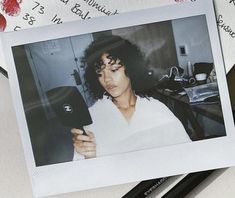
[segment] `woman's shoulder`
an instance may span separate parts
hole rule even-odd
[[[158,114],[163,116],[164,115],[172,115],[173,117],[173,114],[169,108],[162,102],[157,99],[156,99],[152,97],[145,98],[139,97],[138,100],[140,101],[140,105],[141,109],[148,111],[148,112],[152,112],[154,114]]]
[[[157,106],[160,107],[165,107],[165,105],[157,99],[156,99],[152,97],[142,97],[138,96],[138,101],[139,99],[140,103],[146,107],[151,107],[149,108]]]

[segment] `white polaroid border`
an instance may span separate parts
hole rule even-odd
[[[1,35],[6,63],[8,67],[11,90],[15,108],[26,160],[34,195],[39,197],[106,186],[167,176],[175,175],[197,171],[227,167],[235,165],[235,132],[226,80],[224,65],[221,50],[212,0],[198,0],[196,1],[183,3],[162,7],[120,14],[118,16],[102,17],[84,21],[78,21],[55,25],[5,33]],[[207,21],[214,62],[217,73],[218,84],[220,93],[223,113],[227,135],[223,137],[164,147],[139,151],[112,156],[101,157],[93,159],[76,161],[51,165],[36,167],[35,163],[21,97],[19,84],[11,48],[13,46],[42,41],[107,30],[150,23],[193,16],[205,15]]]

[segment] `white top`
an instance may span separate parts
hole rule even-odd
[[[93,122],[94,123],[84,128],[94,133],[96,139],[97,151],[97,157],[102,156],[140,150],[176,144],[189,142],[191,141],[182,124],[168,108],[164,104],[157,100],[152,98],[142,98],[137,96],[135,111],[132,116],[130,121],[128,122],[119,110],[111,100],[107,98],[100,99],[89,109]],[[74,160],[81,159],[81,155],[74,151]]]

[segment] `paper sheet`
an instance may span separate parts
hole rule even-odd
[[[49,0],[51,1],[43,0],[28,1],[24,0],[2,0],[0,3],[0,31],[17,31],[26,28],[31,28],[44,25],[57,24],[69,21],[82,19],[84,20],[99,16],[104,16],[115,15],[119,13],[124,12],[141,9],[172,4],[175,4],[188,1],[192,3],[197,0],[111,0]],[[235,0],[228,0],[224,1],[218,0],[214,0],[217,13],[217,18],[224,56],[225,65],[227,72],[230,70],[235,63],[235,45],[235,21],[233,18],[232,14],[235,10]],[[0,66],[7,70],[7,67],[4,63],[2,57],[0,60]]]
[[[222,48],[223,52],[225,65],[227,73],[235,64],[235,55],[234,57],[235,51],[235,22],[234,18],[235,6],[235,0],[227,0],[223,1],[219,0],[215,0],[215,4],[217,16],[217,22],[218,24],[221,41]]]

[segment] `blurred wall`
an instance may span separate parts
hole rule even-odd
[[[179,66],[186,68],[188,61],[189,61],[193,64],[197,62],[213,62],[213,57],[212,55],[210,41],[207,26],[206,19],[204,15],[200,15],[202,16],[191,17],[180,19],[172,20],[173,34],[174,34],[176,50],[177,50],[177,54],[178,58]],[[179,47],[181,46],[185,46],[186,51],[187,55],[180,55],[180,52]]]

